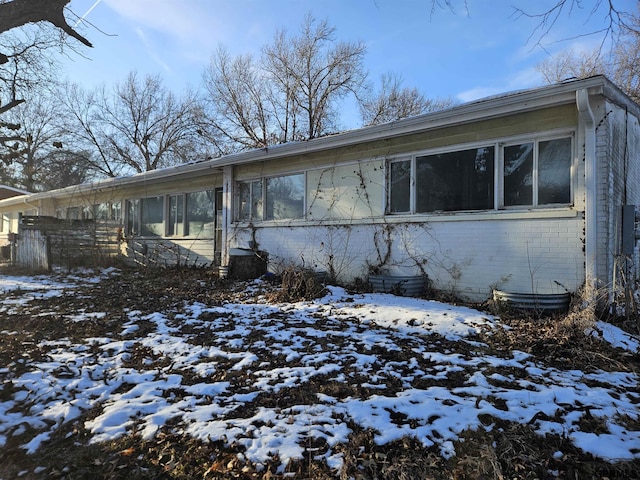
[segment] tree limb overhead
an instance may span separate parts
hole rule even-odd
[[[14,0],[6,3],[0,3],[0,33],[31,23],[43,22],[48,22],[65,32],[69,36],[79,41],[88,47],[92,47],[91,42],[77,32],[68,24],[64,14],[64,8],[71,0]]]

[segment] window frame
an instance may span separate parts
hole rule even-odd
[[[532,134],[513,136],[500,139],[492,139],[488,141],[458,144],[388,157],[385,163],[385,215],[391,216],[414,215],[454,215],[462,213],[469,213],[494,212],[504,210],[554,209],[572,207],[575,203],[576,133],[574,129],[559,129]],[[494,171],[493,186],[493,205],[490,209],[470,210],[440,210],[428,212],[417,212],[417,158],[490,147],[494,148],[493,167]],[[539,186],[539,172],[538,167],[540,143],[565,139],[570,140],[569,187],[569,203],[551,203],[539,204],[538,200]],[[533,166],[534,184],[531,204],[515,205],[505,205],[504,148],[525,143],[534,143],[535,157]],[[409,211],[392,211],[392,165],[403,162],[409,162]]]
[[[202,192],[211,192],[210,197],[213,203],[210,210],[213,214],[211,221],[215,226],[215,188],[207,188],[203,189],[142,197],[130,198],[124,200],[124,210],[123,223],[126,235],[150,238],[184,239],[200,237],[203,232],[199,232],[195,234],[190,231],[188,200],[189,195]],[[154,199],[161,199],[162,209],[162,221],[161,234],[154,234],[142,233],[144,226],[143,221],[143,210],[145,200]],[[172,219],[171,202],[172,198],[176,200],[176,205],[180,205],[180,214],[176,208],[176,214]],[[176,223],[172,231],[171,224],[181,216],[181,227],[176,229]],[[211,236],[213,236],[215,228],[212,228]],[[210,238],[208,235],[202,238]]]
[[[497,174],[499,178],[498,210],[512,210],[538,208],[559,208],[572,206],[575,202],[575,164],[576,158],[575,135],[575,131],[562,131],[560,132],[552,132],[531,136],[519,136],[500,143],[500,147],[497,170]],[[565,139],[569,139],[570,143],[569,186],[569,202],[561,203],[549,203],[539,204],[540,173],[539,168],[539,147],[540,143]],[[532,200],[530,204],[511,205],[507,205],[505,199],[505,188],[504,165],[505,160],[504,149],[510,147],[524,144],[527,143],[533,143],[532,184]]]
[[[499,142],[493,141],[468,143],[414,152],[410,154],[396,156],[387,159],[385,177],[385,215],[395,216],[398,215],[441,215],[463,213],[463,212],[470,213],[492,211],[496,210],[496,194],[498,187],[496,176],[498,160],[498,154],[496,153],[500,148]],[[419,158],[447,154],[472,150],[478,150],[482,148],[493,148],[494,152],[493,167],[494,171],[493,180],[493,206],[487,209],[443,210],[437,210],[425,212],[418,212],[417,207],[418,202],[417,195],[417,162]],[[391,206],[391,164],[410,161],[409,188],[409,211],[392,211]]]
[[[262,177],[243,180],[239,180],[235,182],[235,212],[234,216],[235,222],[241,223],[270,222],[288,222],[302,219],[306,219],[307,214],[306,210],[307,204],[307,171],[297,171],[283,174],[266,176]],[[298,217],[277,218],[267,218],[268,185],[269,181],[278,178],[295,177],[300,176],[302,180],[302,190],[301,200],[302,202],[301,213]],[[248,185],[249,208],[248,215],[243,214],[243,205],[240,188],[240,185]],[[260,211],[254,211],[254,191],[257,184],[261,188],[259,205]]]

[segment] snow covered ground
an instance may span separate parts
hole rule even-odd
[[[354,425],[375,431],[375,442],[382,445],[409,435],[428,447],[434,445],[445,459],[456,455],[455,443],[464,431],[496,428],[499,420],[533,425],[538,433],[563,435],[581,450],[612,462],[640,459],[640,431],[629,428],[629,420],[638,421],[640,400],[638,375],[632,372],[564,369],[547,366],[522,351],[492,351],[474,335],[502,328],[499,320],[479,311],[436,302],[381,294],[350,294],[338,287],[329,287],[329,295],[315,301],[283,304],[268,303],[257,296],[254,301],[208,305],[196,302],[185,303],[179,312],[124,310],[125,320],[110,335],[73,340],[64,337],[39,340],[36,346],[41,355],[0,366],[0,449],[11,437],[34,431],[22,447],[32,454],[64,423],[80,421],[94,442],[110,441],[133,431],[150,440],[163,428],[177,429],[205,442],[219,440],[244,447],[244,458],[259,465],[278,455],[284,468],[290,459],[300,459],[310,442],[319,446],[316,453],[337,471],[344,461],[336,446],[347,441]],[[0,316],[12,316],[35,300],[71,295],[77,286],[101,280],[84,276],[0,277]],[[637,352],[638,340],[612,325],[600,322],[591,334],[619,348]],[[114,313],[86,310],[65,312],[59,321],[76,324],[103,321]],[[599,419],[603,427],[598,433],[584,429],[584,416]],[[260,291],[259,280],[246,288]],[[565,452],[557,451],[553,457],[561,459]],[[3,337],[16,334],[5,329]],[[112,270],[101,275],[118,275]],[[305,390],[319,393],[304,395]]]

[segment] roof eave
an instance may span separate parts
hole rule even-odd
[[[591,95],[601,94],[614,95],[620,102],[628,98],[604,76],[596,76],[586,79],[570,81],[560,84],[482,99],[444,110],[429,113],[384,124],[372,126],[306,141],[278,145],[229,155],[214,159],[146,172],[126,177],[122,177],[69,187],[63,189],[32,194],[28,202],[34,202],[44,198],[58,198],[90,191],[135,185],[141,182],[150,183],[159,183],[175,177],[187,178],[208,172],[220,172],[223,167],[270,160],[322,151],[437,129],[452,125],[456,125],[564,104],[575,103],[576,90],[587,89]],[[0,203],[7,205],[7,199]]]

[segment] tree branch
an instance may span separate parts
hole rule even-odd
[[[7,105],[0,106],[0,114],[2,114],[21,104],[25,102],[25,100],[13,100],[6,104]]]
[[[29,23],[48,22],[60,29],[68,35],[74,38],[89,47],[93,47],[90,41],[77,32],[68,24],[64,15],[64,9],[71,0],[14,0],[6,3],[0,3],[0,33],[19,27]],[[0,64],[4,59],[0,54]]]

